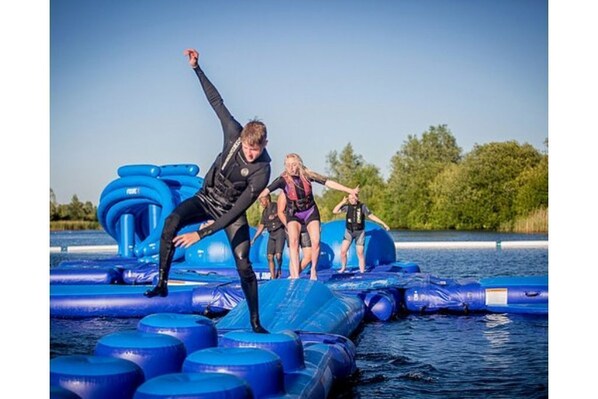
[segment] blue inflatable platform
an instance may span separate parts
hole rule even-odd
[[[55,357],[50,363],[50,393],[52,398],[288,398],[326,398],[335,382],[348,378],[355,372],[355,348],[350,338],[364,321],[387,321],[406,314],[493,312],[547,315],[548,311],[548,280],[546,276],[494,277],[478,281],[445,279],[425,273],[414,262],[398,261],[392,237],[375,223],[366,222],[365,251],[367,270],[364,274],[357,272],[358,259],[353,245],[348,254],[348,271],[340,274],[340,252],[345,226],[340,220],[323,223],[317,281],[308,280],[309,270],[299,279],[289,280],[286,269],[282,279],[271,280],[266,257],[267,233],[262,234],[251,248],[250,259],[259,281],[258,291],[261,323],[272,334],[256,334],[250,331],[248,314],[228,240],[222,231],[201,240],[187,249],[177,249],[170,275],[168,297],[145,298],[142,293],[156,282],[159,239],[164,220],[179,203],[193,195],[203,184],[197,165],[129,165],[119,168],[118,175],[102,192],[97,212],[101,225],[118,243],[118,257],[64,262],[50,270],[50,316],[55,317],[141,317],[136,330],[115,332],[99,339],[93,354]],[[289,264],[288,249],[283,253],[283,264]],[[185,227],[182,232],[197,230],[199,225]]]

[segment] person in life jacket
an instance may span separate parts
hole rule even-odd
[[[285,171],[266,188],[261,192],[260,197],[264,196],[278,189],[282,189],[286,196],[287,202],[285,210],[286,216],[286,225],[289,238],[290,274],[291,279],[299,278],[300,271],[299,258],[299,239],[302,223],[306,226],[312,245],[312,250],[310,279],[317,280],[317,266],[320,249],[320,214],[313,195],[312,182],[317,182],[329,188],[345,192],[349,194],[358,194],[359,188],[350,189],[305,167],[301,158],[298,154],[292,153],[285,157]]]
[[[258,120],[252,120],[243,127],[234,118],[224,104],[220,94],[208,79],[198,64],[199,53],[193,49],[187,49],[184,53],[197,76],[208,100],[219,119],[223,130],[224,142],[222,151],[206,174],[202,188],[192,197],[180,203],[166,219],[161,235],[159,253],[159,281],[155,287],[144,293],[149,298],[157,296],[164,297],[168,295],[168,278],[175,247],[187,248],[198,241],[222,229],[226,232],[233,254],[250,315],[250,323],[254,332],[268,333],[260,324],[256,275],[249,260],[250,236],[246,211],[266,186],[270,177],[270,165],[271,159],[265,148],[267,144],[267,130],[265,124]],[[178,235],[179,230],[187,225],[204,222],[212,219],[214,223],[205,223],[199,231]]]
[[[300,268],[299,273],[303,272],[311,262],[312,256],[311,240],[310,239],[309,234],[305,225],[301,223],[301,228],[300,235],[299,244],[301,251],[300,264]],[[278,215],[280,219],[286,227],[287,221],[285,212],[287,201],[286,196],[283,190],[279,195],[277,200],[278,210]],[[290,249],[289,240],[287,238],[287,245]]]
[[[366,205],[360,202],[357,195],[349,195],[348,197],[344,197],[342,201],[337,204],[333,210],[334,215],[342,212],[346,212],[346,220],[345,231],[340,253],[341,261],[341,268],[338,272],[342,273],[346,270],[347,260],[347,254],[351,244],[355,240],[356,244],[356,248],[359,264],[359,269],[361,273],[365,273],[365,257],[364,253],[365,239],[365,219],[368,218],[382,225],[385,230],[389,230],[388,225],[372,213]]]
[[[261,219],[253,238],[251,241],[252,246],[265,228],[269,234],[267,246],[267,256],[271,277],[271,279],[276,279],[281,277],[282,271],[282,254],[286,239],[286,235],[284,226],[278,215],[278,204],[271,201],[271,196],[267,195],[259,198],[260,204],[263,208]],[[275,269],[275,258],[278,267]]]

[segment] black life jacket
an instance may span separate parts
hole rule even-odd
[[[362,203],[358,202],[355,205],[347,204],[346,224],[346,228],[350,231],[364,230],[365,226],[365,216],[363,210]]]
[[[269,232],[273,232],[284,226],[283,225],[282,222],[278,216],[277,212],[278,208],[276,203],[270,203],[267,208],[264,209],[263,213],[265,216],[263,222],[264,225]]]
[[[302,175],[299,176],[302,183],[304,194],[300,198],[299,192],[296,187],[296,183],[292,176],[288,175],[286,172],[281,175],[283,177],[286,183],[285,191],[287,198],[287,206],[293,213],[307,210],[315,205],[315,200],[313,196],[311,182]]]
[[[262,169],[269,161],[269,157],[263,161],[256,161],[252,163],[243,164],[240,170],[242,179],[233,181],[223,174],[228,164],[237,157],[242,149],[241,144],[241,140],[239,137],[231,146],[228,151],[220,153],[216,160],[206,175],[202,189],[203,193],[215,207],[219,208],[220,212],[229,210],[248,186],[248,178],[258,170]]]

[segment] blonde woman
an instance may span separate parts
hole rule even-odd
[[[312,263],[310,276],[311,280],[317,280],[317,265],[320,252],[320,214],[313,195],[312,182],[316,182],[329,188],[345,192],[350,195],[356,195],[359,191],[358,187],[351,189],[325,177],[305,167],[301,158],[298,154],[292,153],[285,157],[285,171],[259,194],[261,198],[278,189],[283,189],[286,196],[286,206],[285,211],[290,253],[290,275],[291,279],[298,278],[300,273],[299,258],[299,239],[301,232],[301,224],[306,226],[312,245]]]

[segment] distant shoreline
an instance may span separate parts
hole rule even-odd
[[[103,230],[99,222],[95,221],[50,221],[50,231],[56,231],[79,230]]]
[[[96,221],[50,221],[50,232],[61,231],[67,231],[71,230],[75,231],[82,230],[94,230],[103,231],[102,226]],[[501,231],[489,230],[487,232],[513,233],[528,234],[548,234],[548,230],[530,231],[517,231],[517,227],[511,231],[499,230]],[[409,230],[412,231],[428,231],[426,230]]]

